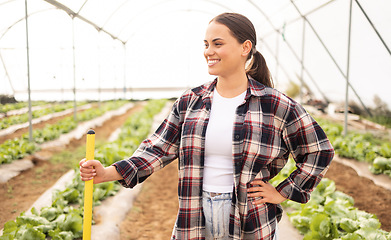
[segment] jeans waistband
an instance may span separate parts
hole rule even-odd
[[[232,199],[232,193],[219,193],[203,191],[203,197],[210,198],[227,199]]]

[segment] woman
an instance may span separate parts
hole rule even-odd
[[[132,187],[142,182],[152,174],[178,158],[179,176],[178,190],[179,200],[179,211],[171,239],[275,239],[277,223],[280,219],[282,211],[279,204],[287,199],[303,203],[309,200],[310,192],[314,189],[326,172],[334,153],[333,149],[324,132],[306,111],[299,104],[272,88],[270,74],[263,57],[256,49],[256,34],[253,24],[243,15],[232,13],[224,13],[214,18],[208,25],[205,37],[205,56],[210,74],[218,77],[214,81],[186,91],[174,104],[171,112],[152,136],[143,142],[133,156],[105,168],[97,161],[80,162],[81,180],[94,179],[94,183],[117,180],[125,187]],[[297,169],[275,188],[267,182],[281,171],[290,154],[294,157]],[[249,69],[245,69],[250,59]]]

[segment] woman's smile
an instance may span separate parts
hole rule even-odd
[[[212,67],[213,66],[222,60],[218,59],[208,59],[207,64],[208,62],[208,67]]]

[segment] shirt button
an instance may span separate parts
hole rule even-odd
[[[235,135],[235,139],[237,140],[241,137],[238,135],[239,134]]]

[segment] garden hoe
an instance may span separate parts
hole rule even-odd
[[[92,217],[92,213],[93,191],[93,178],[92,180],[86,181],[85,180],[84,199],[84,208],[83,229],[83,240],[91,240],[91,233]],[[94,130],[90,130],[87,132],[86,143],[86,161],[95,159],[94,158],[95,133]]]

